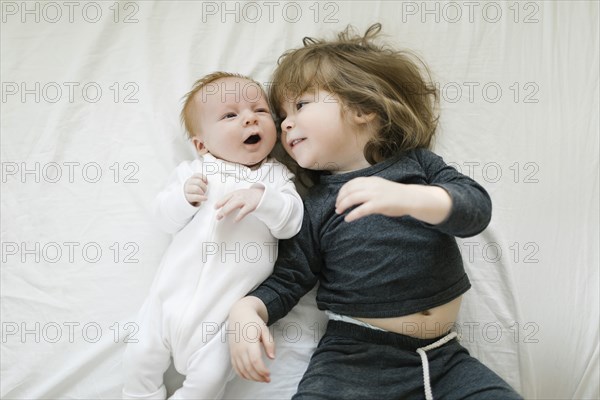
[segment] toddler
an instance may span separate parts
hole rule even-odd
[[[462,296],[470,287],[455,238],[474,236],[487,227],[491,217],[491,199],[483,187],[451,167],[429,149],[437,124],[437,92],[423,63],[410,54],[374,43],[381,26],[375,23],[363,36],[354,36],[348,29],[331,41],[304,39],[304,47],[284,53],[274,74],[270,95],[272,106],[281,119],[282,143],[300,171],[308,171],[315,184],[305,198],[304,220],[300,233],[291,239],[280,241],[279,254],[272,276],[248,296],[238,301],[231,310],[229,324],[262,326],[261,340],[229,342],[235,371],[246,379],[267,382],[272,378],[262,359],[262,348],[273,359],[275,350],[266,327],[283,316],[318,282],[317,305],[329,314],[329,324],[292,399],[376,399],[380,400],[421,399],[519,399],[519,395],[497,375],[473,357],[460,345],[453,329]]]

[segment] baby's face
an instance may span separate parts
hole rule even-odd
[[[194,107],[197,111],[197,121],[200,133],[196,138],[214,156],[228,161],[250,166],[257,164],[267,157],[276,143],[276,129],[264,94],[260,87],[255,83],[245,79],[232,77],[220,79],[209,84],[196,94],[194,100]]]

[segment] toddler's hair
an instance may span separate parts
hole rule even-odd
[[[381,24],[377,23],[369,27],[364,36],[356,35],[351,25],[337,35],[337,40],[323,40],[305,37],[303,41],[304,47],[285,52],[280,58],[269,89],[269,96],[273,111],[279,115],[283,102],[295,99],[303,93],[324,90],[337,95],[345,107],[361,113],[376,113],[377,134],[364,148],[365,159],[372,165],[400,153],[417,148],[430,148],[437,127],[439,99],[438,91],[432,81],[428,67],[418,56],[407,50],[400,51],[374,43],[381,30]]]
[[[182,99],[184,103],[180,115],[181,124],[183,124],[189,139],[191,139],[198,134],[198,127],[193,124],[194,120],[193,116],[194,114],[193,101],[195,94],[210,84],[218,80],[226,78],[237,78],[244,79],[257,84],[260,89],[264,91],[260,83],[249,77],[241,74],[217,71],[206,75],[199,79],[193,84],[192,88],[188,93],[184,95]]]

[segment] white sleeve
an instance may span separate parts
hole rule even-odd
[[[253,211],[253,215],[265,223],[275,238],[280,239],[287,239],[292,237],[298,233],[302,225],[304,209],[302,201],[296,189],[293,181],[294,175],[282,164],[278,163],[274,163],[275,173],[276,179],[268,184],[261,182],[253,184],[251,187],[262,187],[264,191],[262,198],[256,209]]]
[[[164,190],[160,192],[154,200],[153,209],[153,213],[156,220],[161,229],[168,233],[174,233],[182,229],[192,218],[200,208],[192,205],[185,199],[184,189],[184,185],[186,181],[194,172],[191,161],[183,161],[175,170],[171,175]]]

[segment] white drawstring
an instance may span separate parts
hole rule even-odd
[[[428,351],[442,346],[459,335],[455,332],[451,332],[437,341],[426,346],[416,349],[416,352],[420,355],[423,368],[423,375],[425,395],[426,400],[433,400],[430,379],[428,359],[426,353]],[[382,329],[353,318],[337,314],[330,311],[325,311],[330,320],[340,321],[357,325],[380,331],[389,332]]]
[[[389,331],[380,328],[359,320],[346,316],[334,313],[328,310],[324,311],[330,320],[340,321],[357,325],[378,331],[389,332]]]
[[[450,332],[450,333],[437,341],[431,344],[417,349],[417,353],[420,355],[422,363],[423,369],[423,373],[425,396],[426,400],[433,400],[430,380],[428,359],[426,353],[428,351],[442,346],[451,340],[458,336],[456,332]]]

